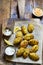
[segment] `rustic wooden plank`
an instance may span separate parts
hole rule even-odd
[[[2,3],[2,15],[3,19],[8,18],[10,18],[10,0],[3,0]]]

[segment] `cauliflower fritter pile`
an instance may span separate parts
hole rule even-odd
[[[38,51],[39,47],[38,42],[39,44],[38,40],[34,39],[34,35],[32,33],[34,30],[34,25],[32,24],[28,24],[27,28],[26,26],[22,26],[21,29],[22,30],[17,31],[16,34],[14,41],[14,45],[19,45],[19,49],[16,51],[16,55],[17,57],[21,57],[21,55],[24,59],[28,57],[33,60],[35,61],[39,60],[39,56],[35,53]],[[29,45],[33,47],[30,48],[28,47]]]

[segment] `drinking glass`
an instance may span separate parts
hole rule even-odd
[[[26,0],[26,4],[25,11],[25,19],[30,19],[32,17],[32,13],[33,5],[33,0]]]
[[[20,18],[24,18],[25,10],[25,0],[17,0],[18,4],[19,12]]]

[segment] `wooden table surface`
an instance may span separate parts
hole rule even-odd
[[[9,21],[10,16],[11,17],[11,5],[14,2],[14,0],[0,0],[1,3],[0,5],[0,21],[2,23],[2,26],[4,24],[5,27],[6,27],[6,22]],[[5,61],[5,59],[3,58],[4,57],[4,54],[3,53],[4,53],[4,50],[6,48],[6,44],[3,43],[3,39],[1,43],[1,53],[0,53],[0,65],[13,65],[14,63],[8,62],[8,61]],[[43,5],[43,0],[42,1],[41,0],[38,0],[38,1],[41,1],[40,3],[40,6],[42,4]],[[42,57],[43,57],[43,53],[42,53]],[[27,2],[29,1],[27,0]],[[43,65],[43,63],[42,64]],[[13,6],[13,5],[12,5]],[[7,8],[6,7],[7,7]],[[11,21],[10,22],[11,22]],[[43,59],[43,58],[42,58]],[[43,61],[42,62],[43,62]],[[19,64],[18,64],[19,65]],[[21,64],[20,65],[21,65]],[[27,64],[26,65],[27,65]]]

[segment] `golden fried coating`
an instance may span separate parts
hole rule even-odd
[[[18,57],[22,56],[23,52],[24,52],[24,48],[21,48],[17,50],[16,56]]]
[[[17,45],[22,41],[22,37],[18,37],[14,39],[14,44]]]
[[[23,35],[21,31],[19,31],[16,33],[16,37],[22,37]]]
[[[22,26],[21,28],[22,32],[24,35],[28,33],[26,26]]]
[[[23,48],[27,47],[28,43],[28,41],[27,40],[23,40],[22,42],[21,40],[20,47],[25,47]]]
[[[29,44],[33,46],[34,45],[38,45],[39,41],[38,43],[38,40],[32,39],[28,41]]]
[[[34,25],[32,24],[28,24],[28,28],[27,28],[30,34],[31,33],[32,33],[34,29]]]
[[[25,51],[24,49],[23,58],[27,58],[30,52],[29,48],[26,48]]]
[[[34,38],[34,35],[32,34],[26,34],[24,37],[25,40],[29,40]]]
[[[39,47],[38,45],[34,45],[30,50],[30,52],[34,52],[38,51]]]
[[[36,61],[39,60],[39,56],[35,53],[30,53],[29,56],[32,60]]]

